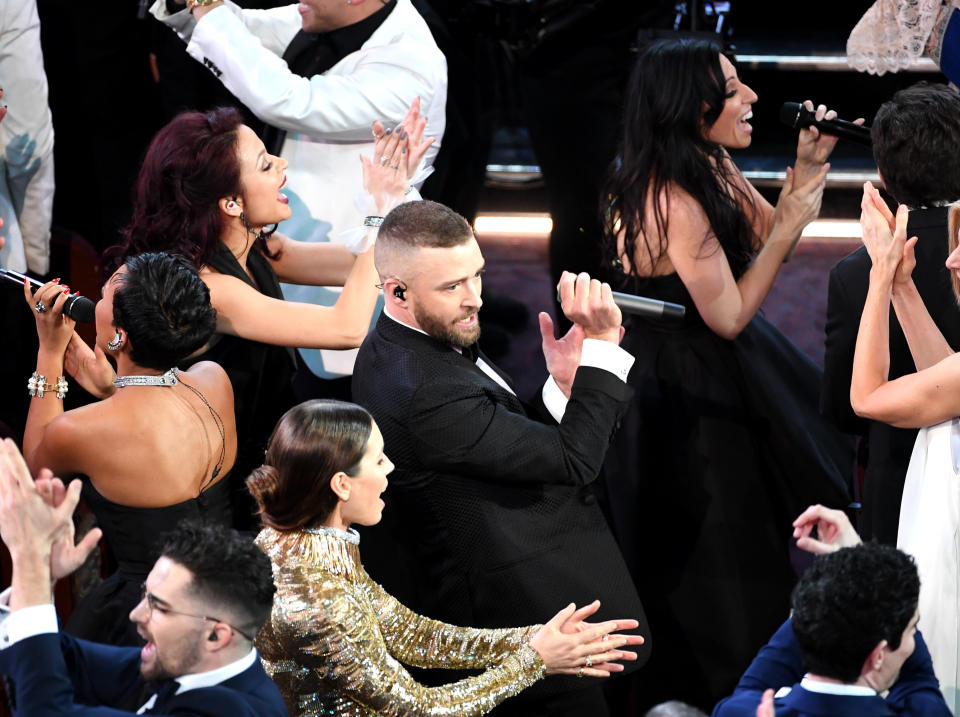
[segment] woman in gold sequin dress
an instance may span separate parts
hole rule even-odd
[[[617,661],[635,658],[624,646],[642,644],[642,637],[618,633],[638,626],[633,619],[594,624],[584,621],[600,605],[568,606],[543,626],[497,629],[462,628],[421,617],[408,610],[368,577],[359,559],[359,537],[350,524],[371,525],[380,521],[384,504],[381,497],[393,466],[383,451],[383,437],[369,414],[359,406],[333,401],[309,401],[286,412],[271,437],[265,463],[250,476],[247,485],[257,501],[265,527],[256,540],[272,561],[277,591],[271,616],[255,642],[267,671],[279,685],[292,715],[480,716],[549,673],[601,677],[624,669]],[[418,684],[401,663],[428,668],[483,669],[478,675],[435,688]]]

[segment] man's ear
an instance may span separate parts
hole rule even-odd
[[[231,637],[234,635],[234,631],[226,623],[218,622],[213,625],[208,632],[205,633],[207,637],[204,641],[204,645],[211,651],[217,651],[227,646],[230,642]]]
[[[383,283],[384,299],[385,303],[393,304],[400,307],[407,307],[407,299],[406,294],[407,288],[398,278],[387,278]]]
[[[877,672],[881,669],[886,658],[886,654],[888,651],[888,644],[886,640],[881,640],[872,650],[865,661],[861,674],[865,675],[873,672]]]
[[[224,197],[219,200],[218,204],[222,212],[230,216],[239,217],[243,210],[243,200],[239,197]]]

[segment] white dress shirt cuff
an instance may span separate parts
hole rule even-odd
[[[548,377],[542,389],[541,396],[545,407],[552,417],[559,423],[562,421],[568,401],[568,398],[564,395],[552,375]]]
[[[12,588],[7,588],[0,595],[0,649],[5,649],[24,639],[40,634],[55,633],[59,632],[59,626],[55,607],[51,604],[34,605],[13,612],[9,612],[9,604]]]
[[[626,382],[630,370],[635,360],[633,356],[618,345],[608,341],[586,338],[583,342],[581,354],[580,366],[588,366],[606,370],[617,376],[621,381]]]

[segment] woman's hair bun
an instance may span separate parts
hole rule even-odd
[[[262,513],[267,510],[268,505],[279,487],[279,474],[276,468],[270,465],[261,465],[253,470],[246,481],[247,489],[257,502]]]

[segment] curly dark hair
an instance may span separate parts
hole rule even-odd
[[[952,202],[960,198],[960,168],[956,160],[960,153],[960,95],[945,85],[922,82],[899,91],[879,108],[871,128],[874,158],[882,176],[885,188],[896,201],[914,208]]]
[[[920,580],[912,557],[892,547],[871,542],[819,557],[800,579],[792,595],[793,627],[801,652],[805,669],[817,675],[851,683],[859,677],[865,660],[880,641],[885,639],[892,650],[899,648],[903,633],[917,610]]]
[[[131,348],[130,358],[137,365],[158,370],[169,369],[204,345],[216,330],[216,312],[210,304],[209,290],[191,263],[181,256],[157,253],[145,253],[129,257],[124,263],[126,272],[119,281],[113,297],[113,323],[127,332]]]
[[[197,598],[211,605],[211,613],[215,609],[225,610],[238,621],[234,626],[248,635],[254,636],[270,616],[275,591],[270,560],[248,537],[228,528],[184,520],[176,529],[162,537],[159,554],[189,570],[192,575],[189,591]]]
[[[617,235],[621,228],[625,231],[624,251],[635,274],[637,243],[643,236],[652,268],[668,248],[669,226],[660,197],[669,199],[671,188],[683,189],[702,206],[711,227],[705,242],[714,234],[720,241],[735,276],[740,277],[754,257],[758,240],[743,207],[754,208],[753,200],[735,181],[725,162],[725,148],[707,139],[703,131],[717,121],[728,95],[719,55],[724,54],[734,63],[734,58],[713,41],[686,38],[655,41],[641,52],[627,88],[619,150],[604,191],[600,210],[607,255],[617,259]]]

